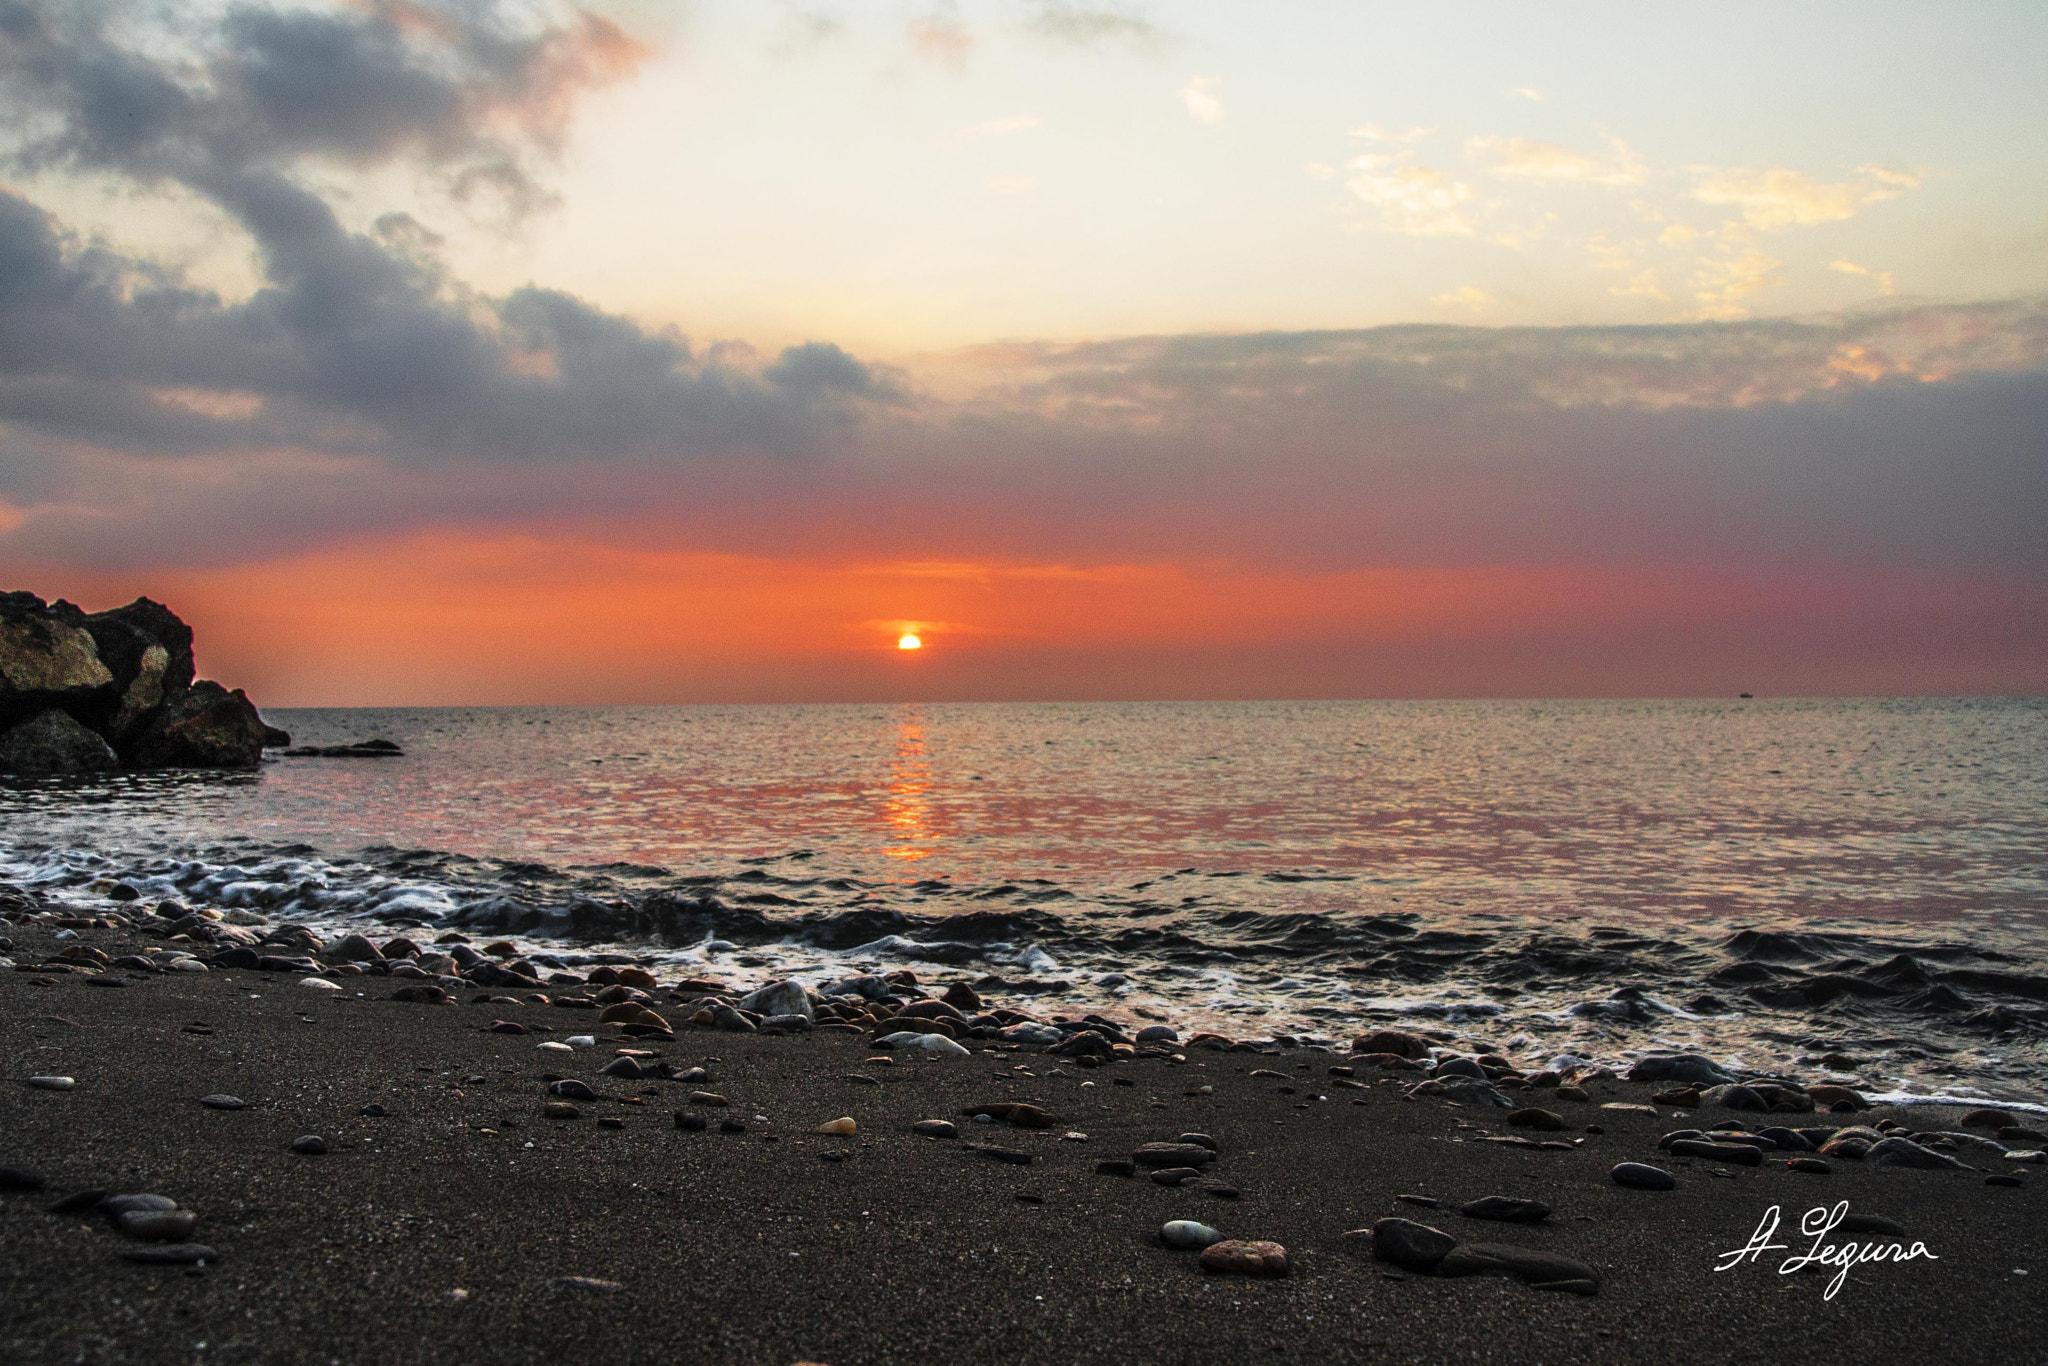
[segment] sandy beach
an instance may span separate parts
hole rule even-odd
[[[265,972],[35,971],[62,948],[85,943],[114,958],[141,946],[133,930],[16,923],[0,990],[0,1050],[7,1064],[0,1165],[33,1169],[44,1185],[0,1193],[0,1354],[10,1361],[697,1361],[734,1363],[976,1361],[1730,1361],[1758,1356],[2028,1360],[2048,1332],[2040,1169],[1964,1151],[1969,1170],[1916,1170],[1834,1158],[1828,1175],[1675,1156],[1656,1145],[1672,1129],[1903,1122],[1916,1131],[1956,1129],[1962,1112],[1929,1107],[1793,1117],[1684,1112],[1649,1104],[1660,1085],[1592,1079],[1581,1101],[1534,1089],[1518,1100],[1563,1116],[1556,1133],[1508,1126],[1504,1111],[1405,1095],[1420,1078],[1315,1049],[1185,1052],[1084,1066],[975,1038],[968,1057],[879,1052],[864,1033],[763,1036],[680,1026],[675,1038],[626,1038],[587,1012],[522,1001],[430,1006],[391,999],[395,978],[338,975],[331,991]],[[1557,1293],[1498,1276],[1417,1275],[1376,1259],[1360,1228],[1409,1217],[1459,1241],[1537,1248],[1592,1267],[1597,1294]],[[1838,1202],[1896,1222],[1932,1256],[1855,1266],[1830,1300],[1831,1269],[1779,1275],[1805,1210]],[[84,1190],[161,1194],[198,1214],[204,1266],[138,1264],[105,1213],[49,1208]],[[1285,1279],[1210,1273],[1159,1235],[1176,1218],[1287,1248]],[[1219,1156],[1184,1187],[1097,1169],[1192,1131],[1212,1138]],[[1459,1205],[1496,1194],[1552,1206],[1536,1224],[1471,1218]],[[601,1071],[625,1047],[703,1080],[621,1079]],[[1789,1245],[1716,1273],[1777,1205]],[[1044,1109],[1049,1129],[976,1122],[962,1111],[1018,1101]],[[545,1117],[550,1078],[579,1078],[597,1094],[567,1120]],[[1657,1164],[1677,1180],[1669,1192],[1623,1188],[1608,1173],[1623,1160]],[[586,1033],[600,1042],[566,1053],[537,1045]],[[956,1139],[913,1133],[928,1118],[954,1122]],[[814,1132],[841,1116],[858,1124],[851,1138]],[[1836,1232],[1826,1242],[1902,1241]],[[71,1076],[65,1091],[27,1080]],[[325,1154],[292,1150],[315,1134]]]

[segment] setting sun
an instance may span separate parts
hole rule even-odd
[[[922,647],[921,639],[915,634],[906,633],[898,639],[897,645],[900,650],[916,650]]]

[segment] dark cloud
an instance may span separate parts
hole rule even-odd
[[[1035,0],[1024,26],[1031,34],[1063,45],[1081,48],[1120,45],[1143,52],[1157,52],[1171,43],[1171,36],[1148,16],[1143,8],[1133,5],[1076,3],[1071,0]]]
[[[231,304],[142,263],[69,238],[47,214],[11,192],[0,200],[0,423],[141,452],[289,444],[407,461],[632,459],[724,451],[798,452],[847,427],[860,400],[888,397],[874,375],[835,348],[801,351],[759,375],[721,353],[698,357],[678,333],[650,330],[565,295],[532,287],[503,298],[480,298],[438,268],[433,234],[405,215],[385,215],[372,235],[349,231],[300,175],[305,158],[331,157],[362,165],[407,156],[446,172],[457,194],[495,177],[501,194],[524,203],[539,195],[519,163],[525,148],[557,131],[570,96],[629,58],[632,45],[605,21],[571,11],[556,25],[514,29],[499,5],[461,0],[435,5],[371,3],[341,13],[234,6],[216,23],[172,24],[182,52],[136,8],[0,1],[0,80],[19,117],[18,164],[112,173],[144,187],[175,182],[222,208],[256,243],[264,281],[251,298]]]

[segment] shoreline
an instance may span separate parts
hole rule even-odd
[[[1660,1135],[1689,1127],[1882,1124],[1961,1131],[1962,1109],[1924,1106],[1796,1116],[1654,1104],[1671,1083],[1586,1077],[1582,1101],[1544,1086],[1510,1093],[1564,1122],[1551,1132],[1506,1124],[1504,1110],[1410,1091],[1423,1076],[1335,1050],[1133,1052],[1095,1065],[968,1037],[966,1057],[875,1050],[871,1030],[773,1035],[690,1028],[666,991],[650,993],[677,1033],[623,1035],[576,1011],[471,986],[456,1006],[389,1000],[401,980],[334,974],[337,991],[302,986],[300,973],[144,972],[0,973],[0,1047],[8,1058],[0,1163],[40,1170],[44,1189],[0,1192],[5,1355],[23,1362],[70,1360],[87,1344],[97,1360],[564,1361],[615,1355],[709,1362],[1100,1361],[1540,1359],[1736,1361],[1763,1351],[2026,1357],[2048,1331],[2044,1169],[1961,1151],[1972,1170],[1917,1170],[1834,1158],[1827,1176],[1659,1152]],[[1713,1271],[1779,1205],[1791,1233],[1805,1209],[1847,1200],[1851,1211],[1894,1220],[1935,1259],[1856,1266],[1832,1301],[1823,1275],[1778,1276],[1770,1263]],[[1597,1294],[1551,1293],[1506,1278],[1417,1275],[1377,1260],[1353,1230],[1410,1217],[1470,1244],[1509,1244],[1574,1260],[1597,1272]],[[106,1218],[46,1209],[81,1188],[165,1194],[200,1213],[199,1238],[220,1255],[202,1270],[131,1264]],[[1211,1273],[1158,1240],[1172,1218],[1286,1246],[1293,1274],[1277,1281]],[[1097,1164],[1193,1131],[1212,1137],[1221,1153],[1189,1187],[1096,1173]],[[18,964],[82,943],[110,956],[157,945],[121,928],[9,924]],[[1459,1205],[1491,1194],[1553,1206],[1532,1225],[1466,1217]],[[572,1120],[545,1117],[548,1077],[579,1079],[598,1095]],[[1046,1111],[1051,1128],[975,1123],[962,1110],[1021,1101]],[[602,1070],[622,1048],[651,1052],[676,1075],[625,1080]],[[1675,1190],[1626,1189],[1608,1174],[1626,1160],[1669,1170]],[[73,1075],[73,1090],[35,1090],[26,1077]],[[912,1132],[929,1118],[957,1125],[953,1140]],[[246,1109],[209,1110],[199,1096],[238,1095]],[[814,1132],[841,1116],[857,1121],[852,1138]],[[329,1151],[305,1156],[290,1144],[315,1133]],[[677,1127],[675,1111],[707,1116],[703,1132]],[[728,1107],[689,1104],[698,1089],[725,1095]],[[596,1048],[539,1048],[588,1032]]]

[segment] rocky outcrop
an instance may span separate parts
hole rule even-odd
[[[192,630],[167,607],[146,598],[109,611],[89,614],[67,601],[48,604],[30,592],[0,593],[0,773],[90,773],[117,768],[242,768],[256,766],[265,747],[289,745],[290,735],[264,724],[247,696],[210,681],[196,681]]]
[[[75,775],[116,770],[120,766],[116,754],[101,736],[90,730],[62,710],[51,708],[0,733],[0,772],[33,775]]]
[[[47,608],[42,600],[27,592],[0,594],[0,724],[24,721],[55,707],[72,713],[97,710],[113,698],[114,676],[99,657],[94,640],[75,608],[68,614]]]

